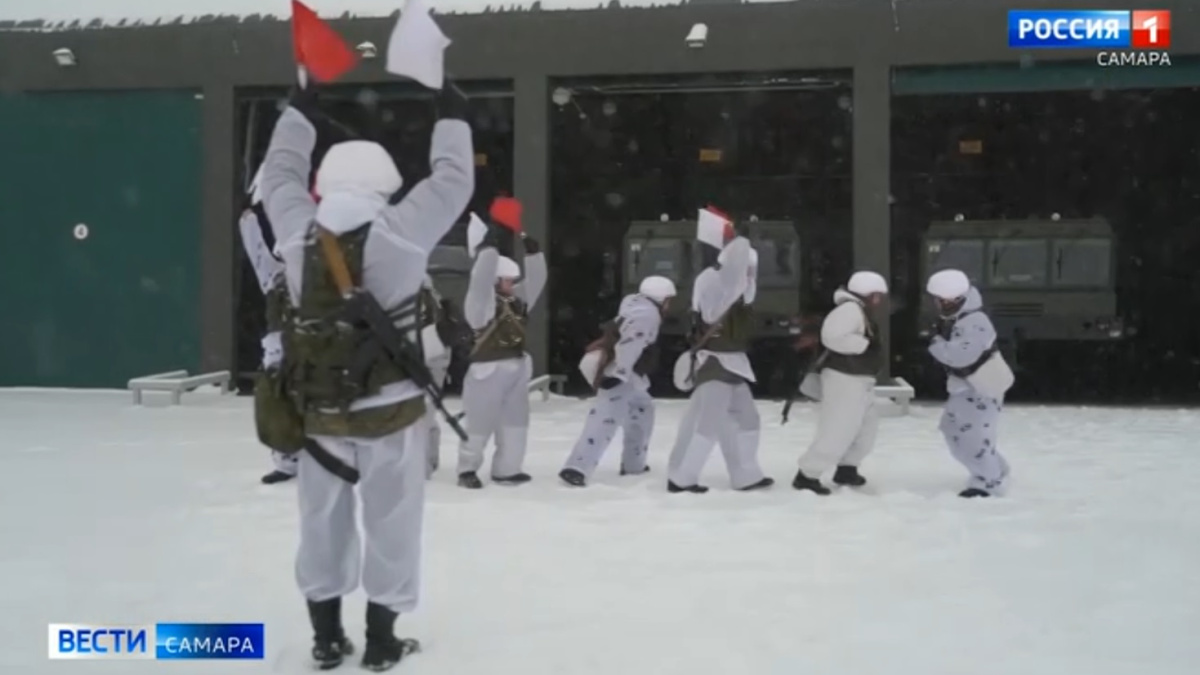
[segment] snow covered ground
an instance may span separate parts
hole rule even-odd
[[[429,489],[423,607],[400,625],[426,642],[426,652],[394,671],[427,675],[1166,675],[1196,673],[1200,659],[1200,411],[1012,407],[1004,420],[1000,443],[1015,468],[1016,483],[1005,500],[969,501],[954,498],[964,476],[939,443],[936,408],[916,407],[910,417],[884,420],[877,452],[864,467],[874,494],[799,495],[788,487],[796,455],[813,434],[813,411],[801,408],[785,428],[778,425],[777,404],[763,403],[765,468],[784,485],[764,494],[730,493],[717,452],[709,465],[709,495],[666,495],[662,470],[684,402],[662,402],[649,476],[618,479],[614,447],[589,490],[560,487],[554,476],[582,421],[587,402],[558,399],[536,403],[529,466],[536,482],[525,487],[462,491],[444,469]],[[0,403],[0,674],[306,673],[309,629],[291,574],[297,536],[294,485],[260,486],[268,459],[253,437],[249,400],[200,395],[178,408],[132,408],[127,394],[5,391]],[[109,662],[47,661],[47,622],[142,624],[160,621],[266,622],[268,658],[265,662]],[[348,629],[357,640],[362,634],[360,595],[347,608]]]

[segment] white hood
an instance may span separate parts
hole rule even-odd
[[[315,193],[323,199],[342,191],[379,193],[386,198],[399,190],[404,183],[390,155],[380,144],[369,141],[353,140],[333,145],[326,154],[316,172]]]
[[[331,232],[338,235],[351,231],[365,224],[372,222],[387,205],[387,198],[381,194],[362,191],[339,191],[326,196],[318,203],[315,218],[320,225]]]

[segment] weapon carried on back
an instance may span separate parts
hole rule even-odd
[[[446,409],[441,388],[434,380],[417,348],[393,322],[374,296],[361,288],[352,285],[350,273],[336,237],[331,232],[318,227],[317,232],[323,252],[338,289],[345,300],[342,319],[350,323],[361,323],[376,337],[375,345],[383,350],[388,358],[409,375],[413,382],[423,389],[448,424],[463,441],[468,438],[458,419]]]

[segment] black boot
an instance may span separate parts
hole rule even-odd
[[[361,664],[363,668],[376,672],[389,670],[410,654],[420,651],[420,643],[414,639],[399,639],[394,634],[394,623],[398,615],[389,609],[373,602],[368,602],[366,613],[366,644]]]
[[[529,474],[521,472],[510,476],[502,477],[493,476],[492,479],[495,483],[506,485],[518,485],[530,482],[532,477]]]
[[[969,488],[961,492],[960,492],[958,496],[964,498],[986,498],[991,496],[991,494],[983,489],[975,488]]]
[[[832,479],[835,484],[843,486],[858,487],[864,486],[867,482],[865,478],[861,475],[855,466],[838,466]]]
[[[583,473],[577,470],[568,468],[560,471],[559,476],[562,481],[574,487],[585,487],[586,483],[586,478]]]
[[[311,653],[318,670],[330,670],[341,665],[345,656],[353,654],[354,646],[345,635],[341,620],[341,598],[334,598],[319,602],[308,601],[309,616],[314,632],[314,642]]]
[[[641,468],[641,471],[628,471],[622,466],[619,472],[619,476],[634,475],[639,475],[644,474],[650,472],[650,468],[647,464]]]
[[[475,472],[464,472],[459,475],[458,480],[458,486],[469,489],[481,489],[483,484]]]
[[[702,494],[706,493],[709,489],[708,487],[700,485],[695,485],[683,487],[679,486],[668,480],[667,488],[669,493],[685,493]]]
[[[797,490],[808,490],[820,495],[825,496],[831,494],[831,490],[826,487],[817,479],[807,477],[802,471],[798,471],[793,481],[792,486]]]
[[[274,484],[287,481],[292,479],[296,476],[276,470],[262,476],[261,481],[264,484]]]
[[[737,488],[737,490],[746,492],[764,489],[768,488],[774,485],[775,482],[773,478],[765,477],[757,482],[741,488]]]

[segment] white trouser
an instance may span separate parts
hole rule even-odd
[[[878,414],[875,402],[875,377],[849,375],[827,368],[820,373],[822,391],[818,411],[817,434],[807,452],[799,459],[799,468],[808,478],[818,478],[834,466],[841,465],[857,467],[873,449],[878,427]]]
[[[295,569],[298,586],[307,600],[320,601],[349,594],[355,590],[361,580],[368,599],[401,614],[415,609],[419,596],[421,542],[424,502],[427,425],[417,422],[391,435],[375,439],[321,436],[311,437],[327,451],[360,473],[356,500],[355,487],[324,469],[306,452],[300,453],[298,483],[301,534]],[[361,500],[364,542],[360,545],[356,511]]]
[[[528,356],[522,358],[471,364],[464,379],[463,400],[468,441],[460,444],[457,469],[459,474],[479,471],[484,463],[484,450],[489,438],[495,437],[496,450],[492,461],[491,474],[493,478],[505,478],[521,473],[526,450],[530,411],[528,390],[531,364]]]
[[[744,383],[734,384],[717,381],[710,381],[699,385],[692,392],[687,410],[681,422],[668,465],[668,479],[677,486],[686,488],[697,485],[704,466],[714,446],[719,442],[733,488],[741,489],[761,481],[764,476],[757,458],[760,432],[760,419],[749,385]]]
[[[580,436],[569,455],[564,468],[577,470],[586,476],[590,476],[614,438],[618,429],[622,430],[623,438],[622,469],[627,473],[640,474],[646,467],[649,442],[653,431],[655,415],[655,404],[648,392],[632,383],[625,382],[611,389],[598,391]]]

